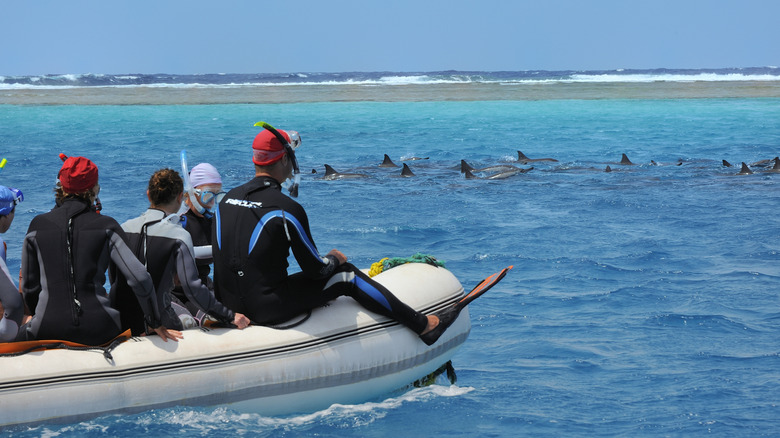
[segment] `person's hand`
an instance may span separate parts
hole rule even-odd
[[[183,335],[180,331],[168,329],[163,326],[161,326],[153,329],[156,334],[162,338],[166,343],[168,339],[174,340],[172,341],[178,342],[178,339],[183,339]]]
[[[250,325],[251,321],[244,315],[240,313],[235,313],[235,315],[232,323],[239,329],[243,329]]]
[[[339,262],[339,266],[347,262],[347,257],[337,249],[333,249],[327,254],[330,255],[335,256]]]

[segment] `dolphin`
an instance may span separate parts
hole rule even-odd
[[[414,174],[406,163],[404,163],[403,166],[400,176],[405,177],[412,177],[416,175]]]
[[[612,172],[612,170],[610,166],[608,164],[605,169],[605,172]]]
[[[403,158],[402,161],[410,161],[423,160],[427,160],[430,158],[428,157],[412,157],[408,158]]]
[[[619,164],[624,165],[633,165],[636,163],[631,162],[631,161],[624,152],[622,155],[622,156],[621,160]]]
[[[515,169],[517,169],[517,167],[510,165],[502,165],[490,166],[482,168],[477,169],[468,164],[465,160],[461,160],[461,173],[465,173],[466,169],[474,173],[486,172],[499,171],[505,171]]]
[[[742,161],[742,166],[740,172],[739,171],[738,175],[746,175],[753,174],[753,171],[743,162]]]
[[[780,157],[775,157],[774,162],[775,163],[773,167],[772,168],[768,170],[768,172],[775,173],[780,173]]]
[[[378,167],[398,167],[390,158],[387,154],[384,154],[384,159],[382,163],[378,165],[380,166]]]
[[[520,151],[519,150],[517,151],[518,157],[518,162],[525,164],[532,162],[558,162],[558,160],[557,159],[549,158],[545,158],[531,159],[529,158]]]
[[[492,180],[503,179],[519,174],[528,172],[534,168],[532,167],[528,168],[515,168],[511,170],[507,170],[482,178],[478,177],[471,172],[473,171],[466,169],[464,173],[466,179],[481,179]]]
[[[722,165],[725,167],[732,167],[732,164],[725,160],[725,159],[723,160],[722,161]]]
[[[325,174],[323,179],[328,180],[346,179],[357,178],[363,178],[368,177],[368,175],[356,173],[342,173],[337,171],[327,164],[325,164]]]
[[[776,161],[776,160],[780,159],[780,157],[776,157],[772,159],[761,160],[757,162],[749,164],[751,165],[749,166],[756,167],[766,167],[773,166]]]

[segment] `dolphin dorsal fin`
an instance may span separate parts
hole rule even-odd
[[[627,156],[624,152],[622,155],[622,156],[620,164],[626,165],[630,165],[634,164]]]
[[[605,169],[605,172],[611,172],[612,170],[610,166],[608,164]]]
[[[325,164],[325,176],[334,175],[339,173],[329,165],[327,164]]]
[[[518,161],[528,160],[529,158],[524,154],[520,151],[518,149],[517,153],[518,157]]]
[[[775,163],[773,167],[773,170],[780,171],[780,157],[775,157],[774,159]]]
[[[474,168],[468,164],[465,160],[461,160],[461,173],[465,173],[466,171],[470,171],[474,170]]]
[[[476,179],[477,177],[468,169],[467,168],[464,172],[466,180],[467,179]]]
[[[381,162],[381,166],[386,167],[397,167],[397,166],[391,159],[387,154],[384,154],[384,159],[382,163]]]
[[[743,174],[753,174],[752,170],[744,163],[746,162],[742,162],[742,166],[740,172],[738,173]]]
[[[725,167],[732,167],[732,164],[728,162],[728,161],[724,159],[723,161],[722,159],[722,165]]]
[[[403,168],[401,172],[401,176],[410,177],[415,175],[406,163],[404,163],[403,166]]]

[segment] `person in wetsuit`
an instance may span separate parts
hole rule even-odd
[[[343,295],[349,295],[368,310],[394,319],[418,334],[427,345],[433,344],[457,316],[439,319],[438,315],[426,315],[419,313],[399,300],[388,290],[348,262],[346,256],[335,249],[323,256],[319,254],[312,238],[306,213],[301,205],[281,192],[281,183],[289,178],[296,162],[288,132],[266,129],[256,136],[253,145],[254,179],[229,191],[217,207],[213,235],[214,279],[216,296],[231,309],[244,313],[254,322],[260,324],[279,324]],[[291,249],[302,271],[291,275],[287,273],[287,258]]]
[[[6,265],[7,244],[0,236],[0,318],[0,342],[14,341],[24,318],[24,306],[22,296],[19,292]],[[16,205],[23,200],[23,195],[20,190],[3,186],[0,186],[0,234],[5,233],[10,227],[14,219]]]
[[[209,314],[222,324],[233,324],[242,330],[251,323],[243,314],[234,312],[215,299],[213,294],[198,277],[190,234],[181,225],[177,213],[181,205],[183,196],[183,181],[177,172],[171,169],[161,169],[154,173],[149,180],[147,195],[151,205],[147,211],[137,218],[126,221],[122,226],[129,239],[129,246],[151,275],[157,292],[157,305],[160,310],[164,326],[179,330],[196,326],[189,311],[170,294],[176,277],[188,301],[204,314]],[[134,334],[144,333],[145,327],[142,310],[120,272],[117,287],[112,289],[111,302],[120,312],[123,329],[130,328]],[[200,319],[197,325],[203,325]]]
[[[142,308],[146,323],[165,341],[169,339],[176,341],[182,337],[181,332],[167,329],[161,322],[152,279],[127,245],[125,233],[114,219],[98,213],[95,204],[100,188],[98,181],[98,170],[93,162],[83,157],[67,157],[60,155],[64,161],[56,188],[56,205],[50,212],[38,215],[30,223],[22,251],[22,275],[21,288],[33,318],[20,331],[18,340],[51,339],[62,339],[89,345],[99,345],[109,341],[121,333],[120,314],[110,304],[104,286],[105,274],[111,262],[123,273]]]
[[[184,196],[185,203],[189,208],[181,217],[181,222],[185,230],[190,233],[193,247],[202,247],[211,246],[213,209],[226,193],[222,189],[222,179],[216,168],[209,163],[200,163],[192,168],[189,175],[189,182],[194,189],[191,194],[185,191]],[[198,276],[203,284],[213,291],[213,283],[210,276],[212,259],[209,252],[209,258],[195,258],[198,271]],[[194,315],[198,313],[197,306],[190,305],[189,300],[180,285],[176,285],[173,291],[174,296],[185,305]]]

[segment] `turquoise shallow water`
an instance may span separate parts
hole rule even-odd
[[[230,407],[170,408],[123,416],[108,416],[82,423],[13,429],[13,436],[207,435],[212,436],[372,436],[432,434],[448,436],[587,436],[774,435],[780,425],[780,310],[779,175],[753,165],[754,175],[736,175],[737,168],[722,167],[723,158],[736,165],[773,158],[780,153],[780,99],[661,100],[568,100],[477,102],[358,102],[267,105],[127,106],[0,106],[0,152],[9,162],[0,175],[1,183],[22,188],[25,196],[12,230],[3,235],[9,246],[9,269],[18,271],[21,240],[32,216],[50,209],[60,153],[90,156],[100,168],[104,212],[122,222],[146,208],[145,185],[151,172],[161,167],[177,167],[180,149],[186,149],[192,162],[209,161],[221,170],[227,188],[251,177],[250,146],[258,119],[301,132],[304,141],[298,155],[304,175],[299,201],[308,209],[315,241],[322,252],[338,247],[361,267],[385,257],[425,252],[443,260],[467,288],[508,264],[516,267],[496,288],[470,306],[473,332],[453,360],[458,383],[403,390],[363,404],[280,418],[231,411]],[[514,163],[517,149],[532,157],[555,157],[558,163],[533,163],[533,171],[502,180],[466,180],[458,170],[461,158],[476,166]],[[405,161],[417,176],[400,179],[400,169],[377,168],[385,152],[399,165],[412,156],[427,160]],[[366,179],[322,181],[325,162],[338,170],[368,174]],[[636,166],[619,166],[621,154],[626,153]]]

